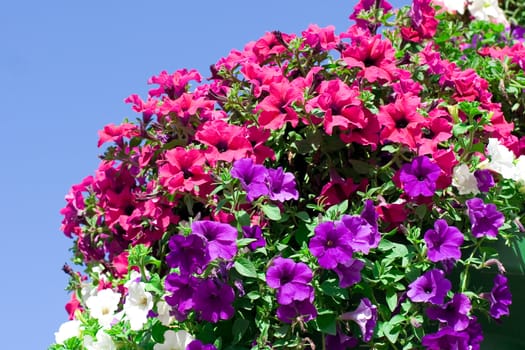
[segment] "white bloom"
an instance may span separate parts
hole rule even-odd
[[[112,322],[115,317],[115,312],[117,309],[121,298],[121,294],[112,290],[110,288],[101,290],[95,295],[91,296],[87,299],[86,304],[87,308],[89,309],[90,315],[98,320],[100,325],[105,328],[109,328]]]
[[[81,326],[81,322],[78,320],[71,320],[66,322],[65,322],[60,326],[58,331],[54,333],[55,337],[55,342],[58,344],[63,344],[65,340],[70,339],[68,338],[76,337],[80,336]]]
[[[127,318],[130,322],[131,330],[140,330],[147,321],[147,316],[153,305],[152,294],[145,291],[144,284],[143,282],[133,282],[128,285],[128,293],[124,305],[124,312]]]
[[[516,176],[515,180],[519,182],[521,185],[525,185],[525,156],[523,155],[521,155],[516,162]]]
[[[154,350],[185,350],[186,348],[194,339],[189,333],[183,330],[180,330],[176,332],[172,330],[167,330],[164,334],[164,338],[165,340],[163,344],[158,344],[154,345]]]
[[[453,176],[452,183],[458,190],[460,195],[469,194],[478,194],[479,192],[477,181],[473,173],[469,172],[469,168],[466,164],[462,164],[455,167],[453,171]]]
[[[477,20],[493,21],[497,23],[502,23],[508,26],[508,22],[505,16],[503,11],[498,4],[498,0],[470,0],[468,6],[469,11]]]
[[[156,302],[157,311],[158,315],[157,317],[164,326],[169,326],[171,323],[173,319],[174,318],[170,315],[171,307],[168,303],[163,300]]]
[[[101,329],[96,333],[96,342],[89,335],[84,338],[84,347],[88,350],[117,350],[116,346],[111,337]]]
[[[516,166],[514,165],[515,157],[513,152],[508,149],[504,146],[500,144],[499,140],[495,138],[489,138],[489,142],[487,148],[487,152],[490,159],[487,168],[501,174],[502,177],[506,179],[517,179]]]
[[[124,285],[127,289],[132,283],[136,283],[141,282],[142,276],[140,272],[133,270],[132,270],[130,274],[129,279]]]
[[[448,12],[452,13],[456,13],[456,12],[462,15],[463,15],[465,10],[466,4],[466,0],[434,0],[433,3],[440,6],[445,10]]]

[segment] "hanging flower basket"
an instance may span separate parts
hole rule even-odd
[[[353,24],[344,32],[312,25],[299,35],[272,32],[221,59],[211,67],[211,75],[205,84],[197,71],[184,69],[151,77],[148,83],[154,86],[145,99],[133,94],[126,100],[138,114],[137,121],[105,126],[100,132],[99,146],[105,146],[99,168],[71,189],[66,198],[62,231],[73,240],[74,266],[63,266],[70,279],[71,301],[67,304],[70,320],[61,326],[50,349],[331,349],[366,347],[377,349],[479,349],[484,339],[494,342],[494,321],[503,322],[507,331],[522,323],[506,321],[512,307],[522,307],[512,299],[523,282],[523,259],[516,266],[521,273],[514,279],[510,246],[522,245],[525,174],[523,102],[525,46],[508,33],[507,20],[498,8],[458,7],[453,14],[426,0],[415,0],[411,7],[394,11],[388,2],[360,0],[350,17]],[[490,279],[477,277],[490,272]]]

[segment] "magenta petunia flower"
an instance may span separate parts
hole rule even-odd
[[[309,284],[311,281],[313,276],[312,272],[308,266],[301,262],[297,263],[288,258],[277,257],[273,261],[266,274],[266,281],[269,287],[277,290],[277,300],[279,304],[284,305],[292,303],[294,300],[298,301],[305,300],[313,296],[313,288]]]
[[[440,175],[441,171],[440,167],[432,162],[427,156],[419,156],[414,158],[412,162],[403,165],[400,172],[399,178],[406,193],[411,197],[415,197],[420,196],[429,197],[433,196],[436,189],[436,182]]]
[[[443,304],[444,299],[447,293],[451,288],[451,282],[444,277],[444,272],[438,269],[434,269],[426,272],[426,273],[419,277],[409,285],[409,289],[407,295],[412,302],[428,302],[439,305]]]
[[[210,259],[213,260],[220,258],[228,260],[233,258],[237,251],[236,241],[238,234],[237,230],[229,224],[206,220],[202,220],[200,221],[194,221],[191,226],[192,233],[203,237],[207,240]]]
[[[361,330],[363,339],[364,342],[368,342],[372,339],[377,321],[378,317],[377,311],[377,307],[371,303],[371,301],[367,298],[362,298],[359,305],[354,311],[345,313],[339,317],[343,320],[352,320],[357,323]]]
[[[471,221],[472,233],[474,237],[479,238],[484,236],[491,237],[496,237],[499,231],[498,228],[502,226],[504,222],[504,215],[498,211],[496,205],[491,203],[485,204],[481,198],[473,198],[466,201],[466,203],[468,210],[468,215]]]
[[[215,323],[221,320],[226,320],[231,318],[234,314],[235,310],[232,304],[235,298],[235,294],[233,288],[227,284],[215,279],[206,279],[201,281],[197,287],[193,297],[194,303],[194,309],[201,314],[200,315],[203,320]]]
[[[501,318],[503,316],[507,316],[510,314],[509,307],[512,303],[512,295],[509,287],[507,278],[501,274],[497,274],[494,280],[494,285],[488,297],[490,304],[490,310],[489,312],[492,318],[497,319]]]
[[[469,298],[465,295],[460,293],[461,294],[455,294],[452,300],[442,306],[435,305],[428,308],[427,313],[430,320],[438,320],[446,324],[447,326],[452,328],[456,331],[460,331],[464,330],[469,326],[470,320],[468,315],[471,309],[471,303]]]
[[[280,167],[276,169],[267,169],[267,183],[269,194],[270,199],[278,201],[283,202],[287,200],[293,199],[297,200],[299,196],[296,186],[295,178],[293,174],[288,172],[284,172],[282,168]]]
[[[464,236],[456,227],[448,225],[446,221],[442,219],[437,219],[434,224],[434,229],[427,230],[424,237],[428,250],[427,254],[430,261],[435,262],[451,259],[457,260],[461,258],[460,246],[464,243]]]
[[[350,233],[347,227],[340,222],[335,222],[329,221],[318,224],[314,229],[315,235],[310,241],[309,246],[310,251],[318,260],[320,266],[325,269],[333,269],[340,263],[344,263],[351,260],[353,251],[350,245]]]

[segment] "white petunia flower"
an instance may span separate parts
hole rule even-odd
[[[164,334],[164,339],[165,339],[164,343],[154,345],[154,350],[185,350],[186,348],[194,339],[189,333],[183,330],[180,330],[176,332],[172,330],[167,330]]]
[[[96,341],[94,341],[92,337],[88,335],[84,338],[83,344],[86,350],[117,350],[116,346],[111,337],[101,329],[96,333]]]
[[[128,293],[124,305],[124,312],[127,318],[130,322],[131,330],[140,330],[147,321],[147,316],[149,312],[153,307],[153,298],[151,293],[145,291],[145,284],[142,282],[133,282],[128,285]]]
[[[81,322],[78,320],[71,320],[61,324],[58,331],[54,333],[55,337],[55,343],[59,344],[63,344],[67,339],[80,336],[81,328]]]
[[[498,139],[494,138],[490,138],[487,148],[487,152],[490,159],[486,168],[501,174],[502,177],[506,179],[512,179],[516,180],[517,176],[516,171],[516,167],[514,163],[515,159],[514,153],[508,149],[503,145],[501,145]]]
[[[469,167],[465,164],[460,165],[455,167],[453,171],[453,176],[452,183],[458,190],[460,195],[471,194],[478,194],[479,190],[476,177],[469,171]]]
[[[498,0],[470,0],[468,6],[469,11],[472,16],[479,20],[492,21],[498,23],[509,24],[502,9],[498,6]]]
[[[158,316],[157,317],[164,326],[169,326],[173,320],[173,317],[170,315],[171,307],[168,303],[163,300],[159,300],[156,304]]]
[[[109,328],[111,324],[115,317],[115,312],[117,309],[121,298],[121,294],[112,290],[110,288],[101,290],[95,295],[88,298],[86,302],[86,305],[89,310],[91,316],[99,321],[99,324],[104,328]]]
[[[446,11],[450,13],[456,13],[456,12],[462,15],[463,15],[466,7],[466,0],[434,0],[433,3],[440,6]]]

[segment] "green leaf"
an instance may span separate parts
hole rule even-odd
[[[397,306],[398,296],[397,298],[397,293],[394,289],[390,288],[386,290],[386,301],[390,311],[394,311],[394,310]]]
[[[319,331],[329,334],[334,335],[337,333],[336,324],[337,315],[333,313],[326,313],[324,314],[319,314],[316,319],[316,323]]]
[[[241,257],[235,261],[234,266],[235,270],[241,275],[246,277],[257,278],[257,272],[255,267],[251,261],[245,258]]]
[[[261,208],[264,213],[268,219],[275,221],[277,221],[281,219],[281,215],[280,208],[277,206],[273,204],[266,204],[261,206]]]
[[[233,340],[233,344],[236,344],[240,342],[244,334],[248,328],[250,323],[248,320],[241,318],[237,318],[234,323],[232,329]]]

